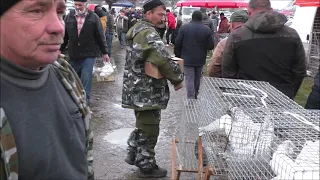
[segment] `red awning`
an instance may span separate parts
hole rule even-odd
[[[94,11],[95,7],[97,4],[89,4],[88,7],[89,10]]]
[[[249,3],[244,0],[182,0],[178,2],[176,4],[178,7],[183,6],[203,7],[212,8],[218,7],[219,8],[232,8],[247,7]]]
[[[203,0],[184,0],[177,2],[176,6],[178,7],[183,6],[187,6],[202,7],[206,7],[207,2]]]
[[[294,4],[302,7],[311,6],[316,7],[320,7],[320,0],[296,0]]]

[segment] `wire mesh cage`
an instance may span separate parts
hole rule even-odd
[[[272,108],[295,109],[302,109],[302,107],[293,101],[274,87],[269,84],[269,83],[261,81],[253,81],[233,79],[217,78],[204,77],[201,92],[203,99],[207,100],[206,106],[219,107],[224,113],[230,106],[234,107],[249,108]]]
[[[249,81],[225,79],[213,78],[204,78],[199,105],[202,109],[199,121],[199,130],[202,136],[204,150],[215,175],[223,176],[233,179],[281,179],[295,177],[298,171],[293,166],[289,173],[284,168],[284,166],[277,166],[280,163],[276,161],[273,162],[274,156],[283,143],[288,144],[292,144],[293,150],[290,157],[293,160],[299,156],[303,150],[305,143],[313,143],[319,140],[319,111],[310,112],[305,110],[272,86],[265,82]],[[309,166],[299,171],[309,173],[314,172],[319,174],[319,169],[312,169],[315,171],[308,171]],[[312,152],[319,160],[319,148],[315,147]]]
[[[224,116],[204,127],[200,127],[200,130],[203,134],[203,143],[205,151],[211,165],[215,171],[215,174],[222,175],[226,175],[230,179],[282,179],[286,180],[295,179],[319,179],[319,138],[320,140],[319,125],[320,111],[300,110],[293,110],[289,111],[285,110],[251,109],[232,108]]]
[[[185,172],[202,173],[202,169],[199,167],[198,158],[198,148],[197,150],[198,144],[199,135],[198,126],[198,121],[201,117],[201,110],[199,105],[199,101],[194,100],[190,99],[191,100],[184,100],[184,104],[183,104],[181,121],[179,122],[179,126],[176,131],[174,138],[173,147],[176,147],[173,150],[175,155],[173,163],[172,172],[177,171],[177,177],[172,177],[172,179],[179,179],[181,172]],[[175,176],[175,174],[172,175]]]
[[[243,110],[239,109],[230,114],[233,121],[230,137],[230,142],[226,154],[227,163],[230,169],[229,177],[232,179],[239,179],[239,177],[245,177],[245,179],[309,179],[319,179],[319,123],[320,111],[296,110],[283,110],[279,109],[273,110],[262,109],[258,110],[247,109]],[[238,132],[245,133],[246,135],[239,136]],[[248,125],[249,122],[253,125]]]
[[[310,43],[310,48],[308,54],[308,62],[309,62],[307,67],[308,73],[311,77],[314,77],[320,68],[320,8],[318,8],[316,13],[311,34]]]

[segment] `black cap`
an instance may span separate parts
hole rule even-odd
[[[202,13],[198,10],[197,10],[193,12],[192,15],[192,20],[195,21],[202,21]]]
[[[1,16],[8,10],[13,6],[21,0],[1,0],[0,4],[1,8],[0,9],[1,9],[0,16]]]
[[[73,0],[76,2],[87,2],[87,0]]]
[[[149,11],[159,6],[164,5],[164,3],[160,0],[148,0],[143,6],[144,12],[145,14],[148,10]]]

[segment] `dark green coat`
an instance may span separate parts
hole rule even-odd
[[[172,61],[169,54],[165,49],[165,45],[161,39],[157,31],[153,25],[145,20],[142,20],[133,26],[128,32],[126,37],[128,45],[126,55],[126,61],[124,71],[123,83],[122,102],[122,107],[138,110],[166,109],[170,95],[169,89],[167,81],[168,80],[174,85],[180,84],[183,80],[183,74],[179,65]],[[144,65],[146,61],[151,63],[158,68],[165,78],[161,79],[155,79],[145,74]]]

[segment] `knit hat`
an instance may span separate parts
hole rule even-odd
[[[1,16],[8,10],[13,6],[21,0],[1,0],[0,3],[0,7],[1,5],[0,10],[1,8],[0,15]]]
[[[87,2],[87,0],[74,0],[74,2]]]
[[[143,6],[144,12],[145,14],[148,10],[149,11],[159,6],[164,5],[164,3],[160,0],[148,0]]]
[[[248,20],[248,13],[244,10],[240,10],[235,12],[231,15],[230,20],[230,22],[241,22],[246,23]]]
[[[3,14],[17,3],[21,0],[0,0],[0,6],[1,4],[0,11],[0,16],[4,15]],[[73,0],[76,1],[86,2],[88,0]]]
[[[202,13],[198,10],[197,10],[193,12],[192,15],[192,20],[195,21],[202,21]]]

